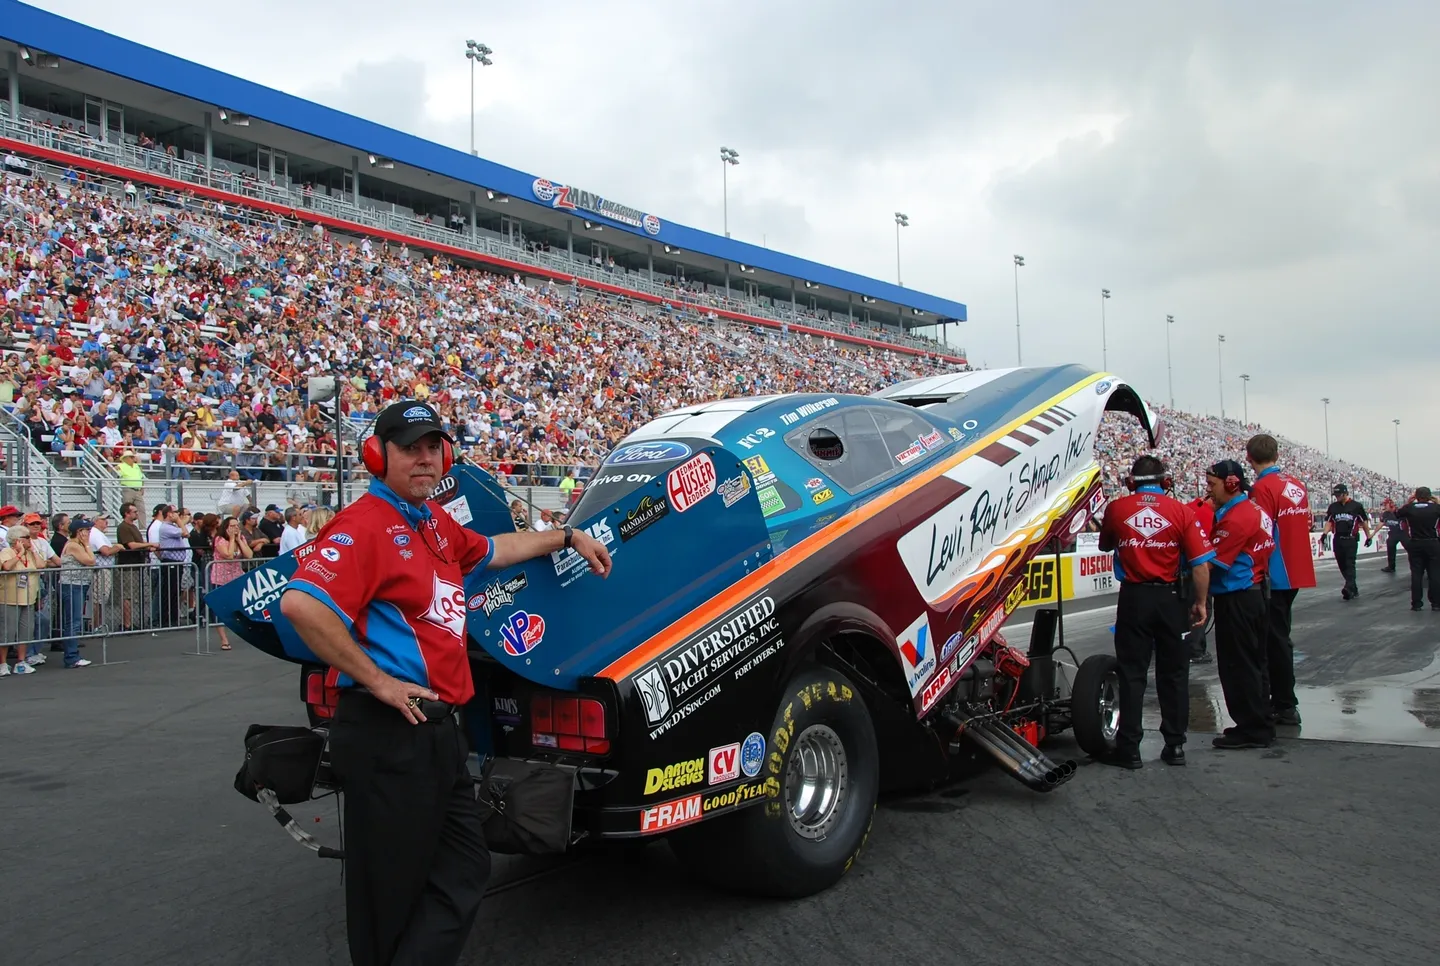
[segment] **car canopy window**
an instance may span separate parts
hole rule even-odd
[[[786,438],[787,445],[846,491],[852,493],[862,490],[899,468],[869,408],[854,407],[840,410],[791,433]]]

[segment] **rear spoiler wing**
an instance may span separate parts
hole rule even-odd
[[[539,685],[571,690],[706,601],[769,561],[774,553],[752,480],[738,457],[719,446],[702,448],[687,460],[584,521],[572,524],[604,543],[614,559],[611,574],[602,581],[572,549],[498,571],[474,572],[466,580],[468,631],[473,643],[514,673]]]

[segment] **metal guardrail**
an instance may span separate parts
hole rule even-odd
[[[126,168],[156,173],[174,179],[302,211],[314,211],[361,226],[376,228],[633,291],[663,299],[681,302],[697,311],[726,310],[788,324],[807,326],[850,338],[866,338],[927,353],[965,356],[965,350],[907,334],[899,335],[853,323],[842,324],[794,311],[789,311],[732,293],[728,296],[692,293],[682,287],[679,278],[666,285],[638,273],[610,272],[569,256],[534,251],[474,232],[464,232],[438,226],[409,212],[385,211],[346,200],[261,181],[133,145],[108,143],[80,134],[45,127],[22,118],[14,119],[0,114],[0,132],[12,139]]]
[[[200,654],[203,601],[200,592],[201,568],[191,561],[116,565],[98,565],[77,570],[51,567],[0,572],[0,586],[11,585],[32,595],[38,587],[38,600],[26,605],[0,604],[0,647],[26,646],[27,656],[36,651],[46,655],[57,643],[68,666],[81,658],[80,642],[100,641],[100,665],[116,664],[108,659],[108,640],[113,637],[195,630],[195,654]]]

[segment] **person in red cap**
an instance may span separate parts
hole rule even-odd
[[[19,508],[13,505],[6,505],[0,508],[0,549],[4,549],[8,544],[8,540],[5,536],[5,532],[10,528],[21,524],[23,513]]]
[[[363,457],[373,477],[367,493],[340,511],[314,538],[281,597],[279,611],[313,653],[331,668],[341,692],[330,734],[331,762],[344,793],[346,919],[350,955],[357,966],[397,963],[453,964],[458,961],[480,905],[491,865],[468,765],[468,747],[456,713],[475,693],[466,647],[464,575],[478,568],[500,569],[572,548],[600,578],[609,574],[610,556],[602,542],[568,526],[543,533],[508,532],[490,538],[462,527],[431,496],[453,459],[454,443],[433,407],[409,399],[392,405],[379,415]]]

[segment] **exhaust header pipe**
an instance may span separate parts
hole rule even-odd
[[[1007,725],[997,720],[976,720],[955,715],[946,715],[947,720],[956,726],[959,733],[992,756],[1000,765],[1019,781],[1038,792],[1048,792],[1069,780],[1078,768],[1073,760],[1056,763]]]

